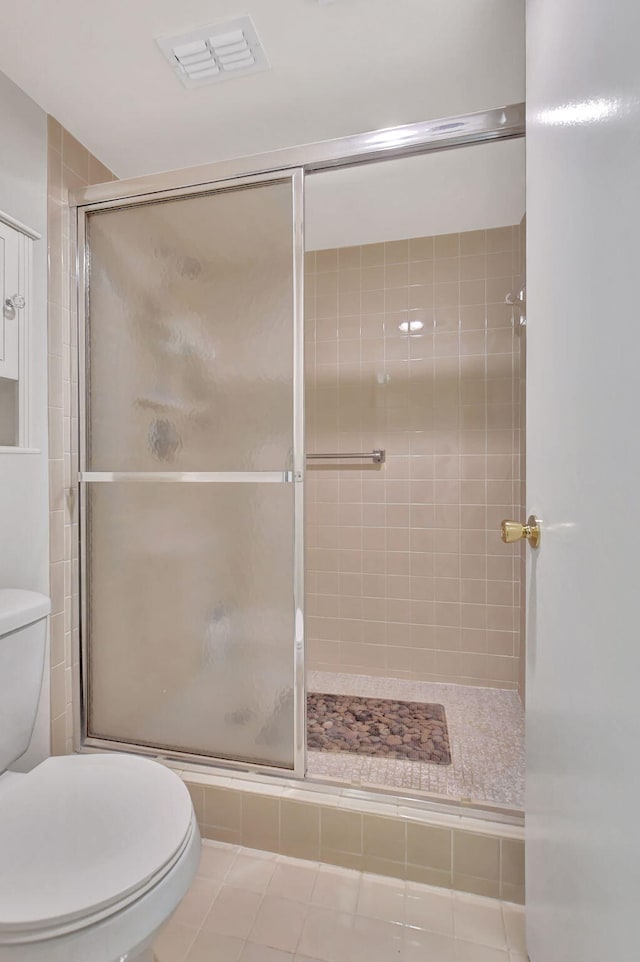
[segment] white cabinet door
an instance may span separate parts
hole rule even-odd
[[[640,516],[640,327],[637,278],[640,259],[640,3],[636,0],[529,0],[527,7],[527,256],[528,260],[527,431],[528,507],[543,519],[541,546],[528,552],[527,810],[526,815],[528,950],[532,962],[636,962],[640,957],[640,834],[636,817],[640,784],[640,573],[638,535]]]
[[[21,310],[10,302],[12,298],[22,296],[21,285],[21,255],[24,248],[22,233],[7,225],[0,222],[0,377],[17,380],[19,375],[19,354]]]

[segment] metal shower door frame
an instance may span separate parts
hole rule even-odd
[[[306,771],[306,748],[304,646],[304,377],[304,238],[303,234],[304,190],[304,173],[301,167],[142,194],[130,198],[110,199],[77,206],[76,220],[78,297],[77,302],[78,344],[78,450],[80,623],[79,642],[80,704],[74,714],[74,741],[76,749],[120,750],[247,771],[270,772],[274,774],[303,777]],[[292,239],[293,261],[292,319],[293,331],[292,384],[293,424],[293,470],[232,472],[111,472],[87,470],[87,418],[90,384],[90,360],[88,356],[87,332],[91,263],[87,223],[90,214],[97,211],[123,209],[191,197],[206,196],[240,188],[259,187],[271,183],[290,183],[292,198]],[[92,736],[89,731],[88,704],[88,639],[90,620],[88,597],[87,542],[87,489],[90,484],[119,482],[139,483],[248,483],[293,484],[293,579],[292,588],[294,633],[292,653],[294,682],[294,744],[293,767],[285,768],[172,749]]]
[[[78,320],[80,444],[80,472],[84,471],[83,426],[85,412],[84,330],[86,305],[82,296],[87,265],[85,214],[92,211],[214,191],[229,187],[292,176],[299,178],[298,200],[294,212],[295,249],[301,252],[294,277],[295,353],[298,360],[294,373],[296,459],[295,476],[295,557],[296,607],[295,677],[295,740],[296,756],[294,772],[179,752],[158,752],[139,745],[109,742],[86,738],[86,630],[86,542],[85,481],[80,480],[80,628],[73,659],[81,666],[74,687],[74,744],[76,749],[112,750],[116,747],[139,753],[160,754],[192,764],[208,763],[232,771],[256,771],[302,778],[306,775],[306,744],[303,593],[304,589],[303,516],[304,440],[303,299],[303,181],[306,174],[499,141],[522,138],[525,134],[525,104],[515,103],[469,114],[404,125],[210,164],[138,177],[79,189],[70,194],[69,205],[78,210],[72,224],[77,233]],[[378,796],[372,791],[371,801]]]

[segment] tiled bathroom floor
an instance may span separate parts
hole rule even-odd
[[[157,962],[526,962],[524,939],[524,908],[485,898],[224,844],[205,840],[197,879],[153,947]]]
[[[310,691],[439,703],[444,704],[452,752],[452,765],[442,766],[426,762],[389,759],[348,753],[308,752],[308,773],[359,785],[373,785],[411,789],[460,799],[480,801],[522,809],[524,804],[524,712],[517,692],[505,690],[341,673],[309,671],[307,684]]]

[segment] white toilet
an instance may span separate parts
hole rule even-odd
[[[155,936],[186,893],[195,875],[200,855],[200,837],[189,793],[179,777],[159,763],[126,754],[102,754],[50,757],[25,775],[5,770],[26,751],[34,726],[42,681],[49,598],[32,592],[9,589],[0,591],[0,962],[147,962],[153,959],[151,946]]]

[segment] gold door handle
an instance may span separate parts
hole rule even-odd
[[[511,520],[503,520],[501,524],[501,538],[504,543],[512,543],[523,539],[527,539],[532,548],[538,547],[540,542],[541,533],[540,520],[533,515],[530,515],[525,525]]]

